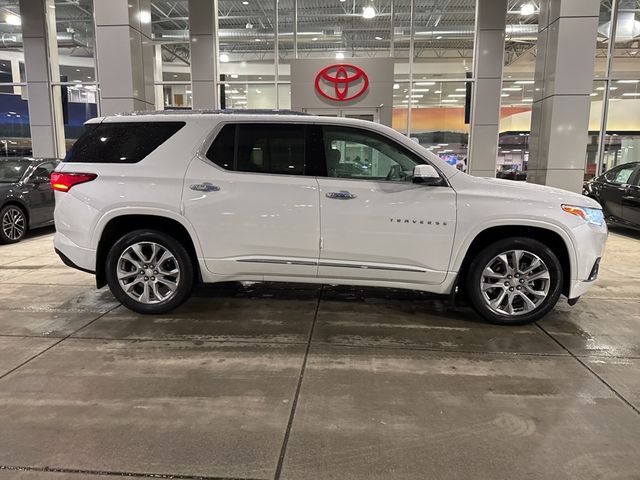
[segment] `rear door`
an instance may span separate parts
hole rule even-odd
[[[638,228],[640,228],[640,166],[639,166],[626,187],[625,192],[622,198],[622,216],[624,221],[629,223]]]
[[[607,172],[602,177],[602,182],[599,189],[598,195],[606,216],[612,216],[621,219],[623,218],[622,203],[628,183],[632,176],[636,167],[636,164],[627,164],[614,168]]]
[[[339,126],[323,126],[323,148],[326,161],[326,170],[323,177],[319,177],[321,212],[322,246],[319,264],[319,276],[328,278],[361,279],[414,283],[439,284],[445,280],[450,258],[456,220],[456,193],[450,186],[428,186],[412,183],[414,165],[426,162],[394,141],[374,132],[365,129]]]
[[[316,276],[320,234],[318,194],[318,185],[308,164],[306,146],[307,127],[303,124],[268,123],[239,123],[228,123],[220,128],[206,155],[199,155],[191,162],[185,179],[184,194],[185,215],[196,228],[208,269],[216,274],[235,275]]]

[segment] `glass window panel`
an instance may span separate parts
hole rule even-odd
[[[407,100],[404,96],[408,94],[409,88],[409,82],[396,82],[393,87],[394,91],[393,102],[392,125],[394,129],[405,135],[408,133],[408,102],[403,101]]]
[[[190,54],[189,31],[189,12],[187,0],[175,0],[169,1],[151,0],[150,5],[152,28],[152,33],[155,45],[159,47],[162,57],[162,81],[190,81]],[[156,74],[155,81],[160,80]]]
[[[257,1],[219,0],[219,47],[220,73],[225,75],[225,79],[230,80],[259,81],[273,81],[275,77],[274,50],[275,46],[275,2],[271,1],[261,2]]]
[[[275,85],[270,84],[226,83],[224,86],[224,108],[243,109],[249,108],[252,109],[276,109],[276,104]]]
[[[290,80],[290,60],[294,58],[294,0],[278,0],[278,74],[279,80]]]
[[[538,17],[537,11],[531,15],[521,15],[520,9],[524,2],[514,2],[513,0],[509,2],[509,6],[506,18],[505,41],[505,53],[503,73],[503,79],[524,80],[533,79],[534,75],[537,49]],[[536,5],[541,2],[532,2]]]
[[[640,67],[640,58],[638,57],[640,50],[640,44],[638,38],[640,31],[640,0],[619,0],[618,4],[617,19],[615,33],[615,47],[611,75],[620,78],[637,78]],[[608,33],[610,29],[604,30]]]
[[[17,83],[26,81],[24,61],[24,50],[22,40],[22,32],[20,8],[18,0],[5,0],[1,2],[0,17],[0,22],[3,42],[3,47],[0,51],[0,82],[5,83]]]
[[[466,82],[449,82],[419,81],[413,83],[412,90],[404,95],[403,102],[411,103],[410,118],[410,136],[417,141],[445,160],[461,169],[466,171],[468,146],[469,124],[465,123],[465,100]]]
[[[612,0],[600,0],[600,6],[596,49],[594,71],[594,76],[597,78],[606,77],[607,73],[607,65],[610,33],[612,12]]]
[[[291,109],[291,84],[280,84],[278,87],[278,91],[279,95],[278,100],[278,109]]]
[[[18,87],[20,91],[14,91],[14,87],[3,87],[9,89],[9,91],[3,90],[0,94],[0,156],[8,157],[32,156],[31,144],[27,90],[27,87]]]
[[[609,95],[607,122],[604,151],[603,165],[602,172],[621,164],[640,161],[640,137],[637,133],[640,129],[640,78],[614,81],[610,85],[616,90],[610,90]]]
[[[449,78],[464,78],[466,73],[472,69],[474,39],[476,0],[459,0],[455,2],[435,2],[431,0],[416,0],[413,14],[414,52],[413,79],[427,79],[436,76],[445,76]]]
[[[499,146],[496,165],[498,177],[517,180],[525,180],[529,151],[529,135],[531,127],[531,115],[533,103],[533,91],[534,87],[533,80],[529,79],[514,79],[503,81],[501,93],[500,122]]]
[[[99,92],[95,85],[78,84],[71,86],[54,86],[54,98],[59,98],[62,106],[61,109],[64,127],[64,131],[66,151],[68,152],[76,141],[85,130],[84,123],[90,119],[98,116],[98,98]]]
[[[79,0],[71,2],[64,0],[55,0],[53,12],[56,23],[57,47],[59,70],[59,82],[88,82],[95,81],[95,54],[94,50],[95,34],[93,15],[93,0]]]
[[[184,84],[166,84],[162,85],[163,99],[163,104],[165,109],[169,110],[188,109],[192,108],[192,92],[190,83],[186,83]]]
[[[589,128],[589,140],[587,145],[586,154],[585,181],[593,178],[597,173],[597,164],[599,145],[599,139],[600,129],[603,112],[603,101],[607,82],[603,81],[593,81],[593,90],[591,94]],[[612,87],[614,92],[617,87]]]

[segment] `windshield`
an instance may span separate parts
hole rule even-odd
[[[20,161],[0,161],[0,183],[13,183],[17,182],[21,179],[29,165],[29,163]]]

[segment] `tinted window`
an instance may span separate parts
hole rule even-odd
[[[52,162],[49,162],[38,165],[31,175],[30,174],[29,180],[32,180],[50,178],[51,174],[55,169],[58,163]]]
[[[73,146],[65,161],[72,162],[103,163],[134,163],[143,159],[173,135],[184,126],[184,122],[119,122],[117,123],[103,123],[94,128],[86,130]]]
[[[25,161],[0,161],[0,183],[14,183],[20,181],[30,164],[29,162]]]
[[[610,170],[603,175],[606,182],[617,184],[626,184],[629,180],[635,169],[635,165],[632,164],[615,168]]]
[[[345,127],[323,126],[324,150],[327,166],[326,173],[330,177],[398,181],[411,181],[415,165],[424,162],[407,152],[394,142],[382,136],[369,131]]]
[[[278,174],[305,175],[305,127],[301,125],[273,124],[243,124],[225,126],[217,136],[206,156],[223,168],[236,171]]]
[[[223,168],[230,170],[234,170],[234,151],[235,141],[236,125],[229,124],[224,126],[220,132],[219,132],[207,153],[207,157],[217,165]]]

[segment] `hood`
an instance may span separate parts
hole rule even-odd
[[[466,175],[456,177],[457,180],[464,176],[466,181],[471,182],[474,186],[498,197],[507,196],[511,198],[534,201],[543,201],[548,202],[553,201],[559,204],[568,204],[582,207],[601,208],[599,204],[594,200],[581,194],[558,188],[549,186],[511,180],[483,177],[474,177]]]

